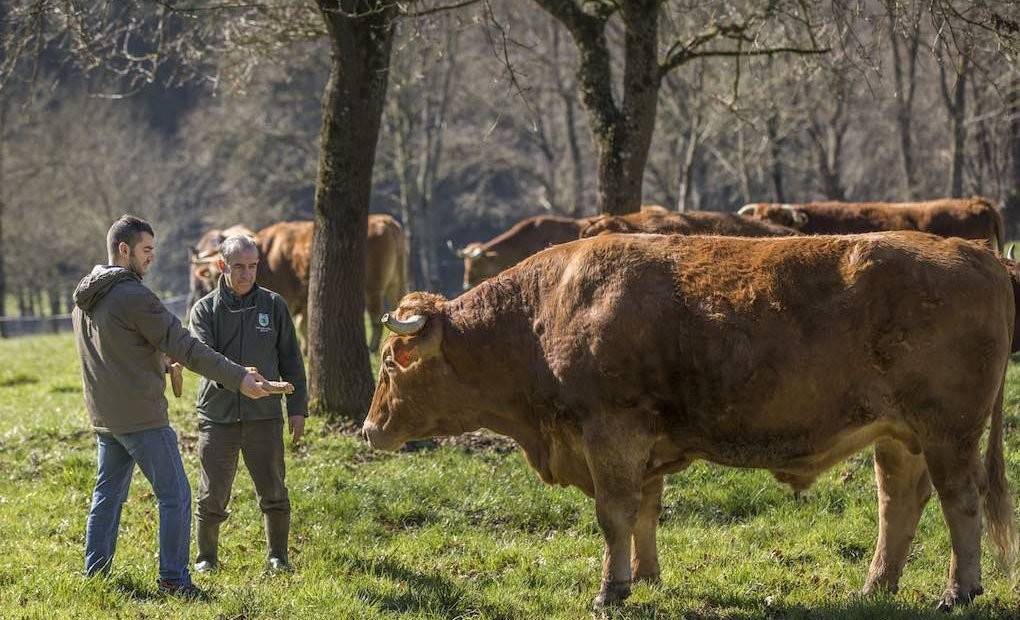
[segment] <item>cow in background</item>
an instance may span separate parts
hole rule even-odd
[[[605,215],[592,218],[581,228],[580,237],[585,238],[608,233],[638,233],[770,237],[801,235],[797,230],[765,221],[756,220],[729,213],[702,211],[672,212],[645,211],[618,216]]]
[[[211,229],[202,236],[196,245],[190,248],[189,287],[189,292],[187,300],[187,316],[190,316],[190,310],[196,301],[210,292],[215,287],[220,275],[217,260],[219,256],[219,247],[226,238],[235,235],[245,235],[253,238],[255,233],[245,226],[240,224],[236,224],[224,230]]]
[[[577,239],[581,230],[592,218],[577,219],[551,215],[538,215],[523,219],[501,234],[486,242],[473,242],[460,249],[454,249],[451,242],[447,242],[448,247],[464,260],[463,290],[467,290],[538,252],[552,246]],[[641,207],[641,212],[665,214],[670,212],[661,206],[648,204]]]
[[[766,238],[641,235],[606,235],[554,246],[451,300],[421,292],[406,296],[385,323],[395,333],[384,342],[379,380],[363,431],[374,448],[395,449],[407,441],[486,428],[513,437],[545,483],[576,486],[594,499],[597,520],[605,539],[602,584],[595,606],[615,604],[629,596],[632,580],[659,579],[656,537],[664,477],[700,459],[727,466],[764,469],[796,490],[806,489],[824,470],[874,443],[879,533],[864,591],[896,591],[922,511],[935,488],[951,535],[952,557],[939,609],[965,604],[981,593],[982,507],[990,541],[1006,569],[1015,564],[1017,537],[1003,454],[1003,387],[1016,313],[1008,276],[993,253],[973,242],[908,231],[861,235]],[[991,426],[984,461],[980,455],[981,437]]]
[[[916,230],[946,237],[957,237],[986,241],[993,250],[1000,252],[1004,246],[1004,228],[1001,214],[988,199],[979,196],[963,199],[943,199],[921,202],[888,203],[882,202],[851,203],[834,201],[798,204],[752,203],[741,208],[737,214],[793,228],[807,234],[848,234],[897,230]]]
[[[295,321],[295,325],[303,340],[307,338],[307,311],[312,241],[314,226],[313,221],[291,221],[276,223],[261,230],[255,235],[261,257],[258,273],[257,284],[280,294],[288,304]],[[391,216],[384,214],[369,214],[368,219],[365,258],[365,306],[371,321],[370,349],[377,350],[382,336],[381,316],[387,307],[393,307],[407,291],[407,256],[405,236],[401,225]]]

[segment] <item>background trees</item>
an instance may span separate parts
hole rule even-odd
[[[312,320],[314,365],[344,369],[315,390],[327,411],[358,412],[371,386],[367,352],[351,344],[362,340],[359,226],[369,210],[392,212],[403,221],[409,237],[415,286],[454,294],[460,286],[460,262],[444,248],[492,236],[525,216],[546,212],[577,216],[633,209],[643,201],[681,209],[737,210],[744,202],[764,200],[905,200],[978,192],[1006,204],[1008,217],[1020,208],[1020,79],[1017,62],[1020,9],[1008,2],[971,1],[835,3],[768,2],[584,2],[551,0],[487,2],[269,1],[236,4],[140,0],[79,4],[40,0],[2,2],[0,62],[0,252],[9,290],[61,290],[101,257],[101,223],[127,210],[153,219],[159,228],[161,257],[151,281],[160,291],[181,292],[186,286],[186,248],[206,227],[244,222],[255,229],[280,219],[317,219],[319,230],[312,313],[344,320]]]

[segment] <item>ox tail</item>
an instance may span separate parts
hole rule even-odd
[[[992,415],[985,464],[988,487],[983,506],[989,541],[993,546],[998,561],[1003,570],[1008,574],[1012,573],[1018,554],[1018,540],[1014,512],[1014,508],[1006,478],[1003,448],[1003,402],[1004,379],[1000,385]]]

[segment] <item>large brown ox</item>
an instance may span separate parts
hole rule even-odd
[[[662,212],[646,211],[618,216],[606,215],[593,218],[581,228],[580,237],[585,238],[607,233],[641,233],[767,237],[788,236],[801,234],[797,230],[765,221],[754,220],[730,213],[696,211],[680,213],[662,210]]]
[[[189,272],[189,294],[187,300],[187,309],[189,316],[192,305],[211,291],[219,277],[220,273],[216,260],[219,255],[219,247],[227,237],[235,235],[245,235],[254,237],[254,232],[242,224],[236,224],[224,230],[211,229],[202,236],[196,245],[190,248],[191,257]]]
[[[306,320],[311,248],[314,225],[313,221],[289,221],[271,225],[255,233],[239,225],[225,231],[212,230],[206,233],[198,245],[204,247],[193,260],[192,279],[192,294],[196,300],[211,291],[220,275],[216,265],[219,245],[229,234],[248,234],[255,238],[260,251],[261,260],[256,283],[281,295],[288,304],[302,339],[308,334]],[[405,241],[402,228],[393,217],[383,214],[369,214],[366,245],[365,305],[372,319],[371,348],[377,350],[383,330],[378,319],[386,307],[392,307],[407,290]]]
[[[598,606],[628,597],[632,580],[659,578],[655,533],[665,474],[682,470],[698,458],[734,467],[766,469],[799,491],[834,464],[874,442],[879,504],[879,536],[864,590],[896,590],[919,519],[934,484],[951,534],[952,556],[940,608],[966,603],[981,592],[982,501],[991,539],[1004,562],[1011,565],[1017,548],[1012,505],[1004,473],[1002,391],[1013,328],[1014,303],[1006,271],[991,252],[971,242],[908,231],[851,236],[758,238],[639,235],[607,235],[552,247],[453,300],[418,292],[405,297],[387,324],[394,333],[383,345],[383,365],[364,431],[374,448],[395,449],[408,440],[485,428],[514,437],[544,482],[575,486],[595,499],[596,515],[606,543]],[[990,417],[991,432],[985,461],[980,460],[979,442]]]
[[[924,202],[904,203],[863,203],[827,202],[792,204],[753,203],[740,208],[738,214],[794,228],[806,234],[849,234],[891,230],[917,230],[945,237],[959,237],[967,239],[987,240],[992,248],[999,252],[1004,244],[1004,229],[1001,215],[988,199],[978,197],[965,199],[943,199]]]
[[[549,215],[539,215],[523,219],[506,231],[486,242],[475,242],[455,251],[458,256],[464,260],[463,290],[467,290],[538,252],[552,246],[577,239],[580,231],[593,218],[582,218],[578,219]],[[649,204],[641,206],[641,213],[669,213],[663,206]]]
[[[262,258],[258,273],[258,284],[276,292],[284,298],[290,308],[302,338],[307,332],[306,316],[310,270],[310,258],[314,225],[313,221],[293,221],[274,224],[259,231],[256,236]],[[402,227],[393,217],[385,214],[369,214],[365,260],[365,305],[372,321],[370,348],[376,351],[381,340],[382,328],[380,317],[385,308],[394,306],[407,291],[406,268],[407,255],[405,239]]]

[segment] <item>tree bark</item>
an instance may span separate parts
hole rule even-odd
[[[899,34],[897,32],[896,3],[890,1],[887,5],[889,20],[888,30],[893,53],[894,87],[894,96],[896,104],[896,117],[900,143],[901,159],[906,187],[907,200],[916,200],[918,190],[913,152],[912,129],[911,125],[916,84],[916,73],[918,52],[920,41],[920,8],[914,17],[907,39],[907,48],[905,57],[901,58]],[[903,64],[907,64],[905,76]],[[919,7],[924,3],[917,3]]]
[[[779,135],[779,112],[775,109],[767,120],[766,127],[769,142],[771,158],[771,177],[773,185],[774,197],[774,201],[780,203],[785,203],[786,199],[784,189],[784,173],[781,156],[783,144],[785,139]]]
[[[397,5],[381,0],[317,0],[331,42],[331,70],[324,97],[319,166],[315,198],[315,221],[309,289],[309,333],[310,395],[312,408],[332,421],[347,420],[360,421],[365,417],[374,388],[364,323],[364,288],[365,234],[372,181],[372,173],[386,92]]]
[[[947,62],[939,52],[939,81],[944,101],[952,130],[950,173],[946,193],[952,197],[963,197],[963,168],[964,162],[967,130],[965,122],[966,110],[966,99],[965,95],[966,83],[969,71],[969,56],[965,50],[961,55],[956,70],[955,82],[951,93],[945,65]]]
[[[8,97],[4,96],[0,98],[0,318],[6,316],[7,287],[5,267],[5,253],[3,224],[4,220],[6,187],[4,174],[5,162],[6,110]],[[5,66],[7,58],[4,41],[7,25],[7,7],[6,2],[0,2],[0,67]],[[0,319],[0,338],[6,337],[5,328],[6,323]]]
[[[582,102],[587,114],[597,153],[597,207],[601,213],[622,214],[639,211],[642,200],[642,182],[654,128],[661,73],[657,55],[660,3],[656,0],[632,0],[611,8],[606,4],[599,13],[587,13],[574,0],[534,0],[568,29],[579,51],[580,61],[577,73]],[[610,53],[605,29],[611,10],[621,10],[624,29],[624,67],[622,105],[617,104],[612,91],[613,82]]]

